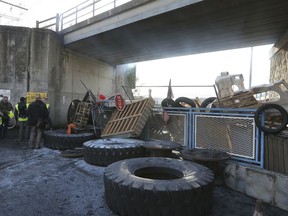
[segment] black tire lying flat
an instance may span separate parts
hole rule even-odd
[[[180,97],[175,100],[175,105],[173,106],[178,107],[182,107],[191,108],[195,108],[196,106],[195,102],[191,99],[186,97]]]
[[[286,127],[288,119],[288,115],[286,110],[281,106],[277,104],[266,104],[264,105],[263,105],[256,110],[254,119],[257,126],[260,130],[266,133],[270,133],[273,134],[277,133],[281,131]],[[266,123],[265,122],[263,126],[261,122],[263,112],[266,113],[266,116],[269,115],[269,110],[275,113],[275,110],[279,115],[278,120],[279,120],[278,124],[274,126],[275,125],[266,125]]]
[[[105,168],[104,178],[105,194],[106,203],[113,212],[121,216],[189,216],[207,215],[212,206],[213,186],[214,176],[211,170],[199,164],[191,162],[168,158],[156,157],[148,157],[146,158],[129,159],[114,163]]]
[[[87,163],[98,166],[106,166],[117,161],[125,159],[140,157],[144,157],[144,149],[142,146],[143,141],[135,139],[115,138],[105,139],[94,140],[88,141],[83,144],[84,155],[84,159]]]
[[[88,133],[70,134],[66,134],[64,129],[60,129],[58,130],[53,130],[45,131],[44,136],[44,146],[51,149],[64,150],[69,149],[73,149],[81,147],[83,147],[83,143],[89,140],[91,140],[95,138],[95,137],[94,133]]]

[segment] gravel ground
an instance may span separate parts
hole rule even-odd
[[[75,216],[95,215],[100,216],[114,216],[105,203],[104,193],[103,176],[104,168],[87,164],[82,158],[65,158],[61,156],[60,151],[43,148],[36,150],[27,149],[28,142],[16,142],[17,130],[11,130],[8,138],[0,141],[0,216],[52,216],[56,215]],[[222,186],[215,186],[214,191],[214,201],[210,216],[252,216],[255,208],[255,199],[251,198]],[[263,214],[266,216],[288,216],[288,212],[282,210],[268,205],[264,204]]]

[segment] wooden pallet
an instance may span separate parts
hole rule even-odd
[[[82,102],[78,104],[75,114],[73,122],[75,124],[78,126],[82,127],[86,126],[89,119],[91,107],[89,103],[85,102]]]
[[[125,109],[122,111],[115,110],[103,131],[101,136],[102,138],[111,137],[138,137],[141,133],[144,127],[149,116],[150,112],[156,102],[151,98],[146,99],[142,100],[126,105]]]
[[[258,107],[258,102],[253,95],[253,93],[249,91],[247,92],[246,92],[238,94],[224,98],[220,99],[220,105],[224,108],[233,108],[252,107]],[[218,102],[217,101],[214,105],[219,106]]]

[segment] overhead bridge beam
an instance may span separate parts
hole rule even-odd
[[[142,20],[183,7],[189,5],[197,3],[203,1],[201,0],[141,0],[134,0],[121,6],[115,8],[104,13],[84,21],[60,32],[64,37],[64,44],[68,44],[92,36],[133,23]]]

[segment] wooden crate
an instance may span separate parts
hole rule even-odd
[[[125,109],[122,111],[115,110],[112,115],[110,119],[104,129],[101,136],[102,138],[113,137],[138,137],[141,133],[145,125],[151,111],[155,103],[155,102],[152,98],[148,98],[126,105]]]

